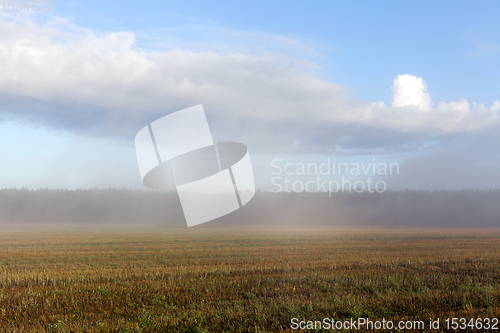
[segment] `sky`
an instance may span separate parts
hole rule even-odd
[[[383,177],[390,189],[500,189],[500,163],[498,143],[500,138],[500,26],[498,2],[432,1],[407,2],[385,1],[320,2],[286,1],[168,1],[140,3],[129,1],[55,1],[51,11],[0,10],[0,188],[104,188],[111,187],[143,189],[135,156],[134,139],[137,132],[150,122],[172,112],[202,103],[215,141],[235,141],[248,145],[258,188],[272,189],[272,160],[293,163],[321,163],[329,159],[351,163],[399,163],[401,172],[396,176]]]

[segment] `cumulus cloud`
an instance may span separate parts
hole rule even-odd
[[[498,124],[500,101],[489,107],[462,99],[458,101],[433,103],[427,91],[427,85],[422,78],[406,74],[398,76],[393,83],[393,97],[390,107],[381,102],[370,102],[354,98],[346,87],[323,80],[314,74],[315,65],[302,60],[275,54],[271,56],[245,54],[234,52],[195,51],[176,49],[165,51],[151,51],[137,47],[134,32],[99,33],[75,26],[60,18],[41,25],[29,19],[18,19],[3,13],[0,17],[0,99],[3,105],[0,110],[5,115],[41,122],[46,126],[130,140],[146,123],[170,112],[201,103],[205,106],[212,125],[226,135],[220,139],[239,139],[251,145],[269,149],[293,151],[329,152],[339,147],[399,144],[426,136],[475,131]]]
[[[431,105],[431,100],[430,96],[427,92],[427,84],[422,78],[406,74],[404,75],[399,75],[394,81],[392,88],[393,93],[392,100],[392,106],[397,107],[414,106],[423,111],[430,111]]]

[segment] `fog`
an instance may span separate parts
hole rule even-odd
[[[330,196],[326,193],[277,193],[257,191],[253,199],[240,209],[220,218],[198,226],[195,228],[243,226],[321,226],[344,227],[458,227],[474,228],[489,227],[500,227],[500,191],[484,191],[463,190],[459,191],[403,191],[379,193],[335,193]],[[139,228],[162,227],[187,228],[177,192],[139,191],[123,189],[51,190],[2,189],[0,193],[0,224],[1,228],[34,229],[58,227],[63,228],[79,228],[83,226],[101,228],[127,227]]]

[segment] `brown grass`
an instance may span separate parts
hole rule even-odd
[[[500,317],[500,230],[473,231],[467,230],[405,230],[273,229],[211,229],[191,228],[187,229],[151,229],[147,231],[123,231],[47,232],[7,231],[0,234],[0,332],[290,332],[290,320],[295,317],[304,320],[321,320],[325,317],[340,319],[363,317],[375,319],[414,320],[455,317]]]

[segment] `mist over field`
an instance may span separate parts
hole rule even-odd
[[[500,190],[492,191],[461,190],[463,191],[403,191],[379,193],[337,193],[329,197],[327,193],[277,193],[257,191],[254,198],[246,205],[232,213],[204,224],[198,227],[229,226],[333,226],[347,227],[352,226],[393,227],[500,227]],[[123,189],[51,190],[2,189],[0,193],[0,224],[4,226],[31,228],[51,226],[113,226],[136,227],[187,227],[178,196],[176,192],[140,191]]]
[[[196,0],[160,2],[116,1],[2,0],[0,14],[0,332],[184,333],[352,332],[397,332],[498,331],[500,320],[500,38],[500,1],[204,1]]]

